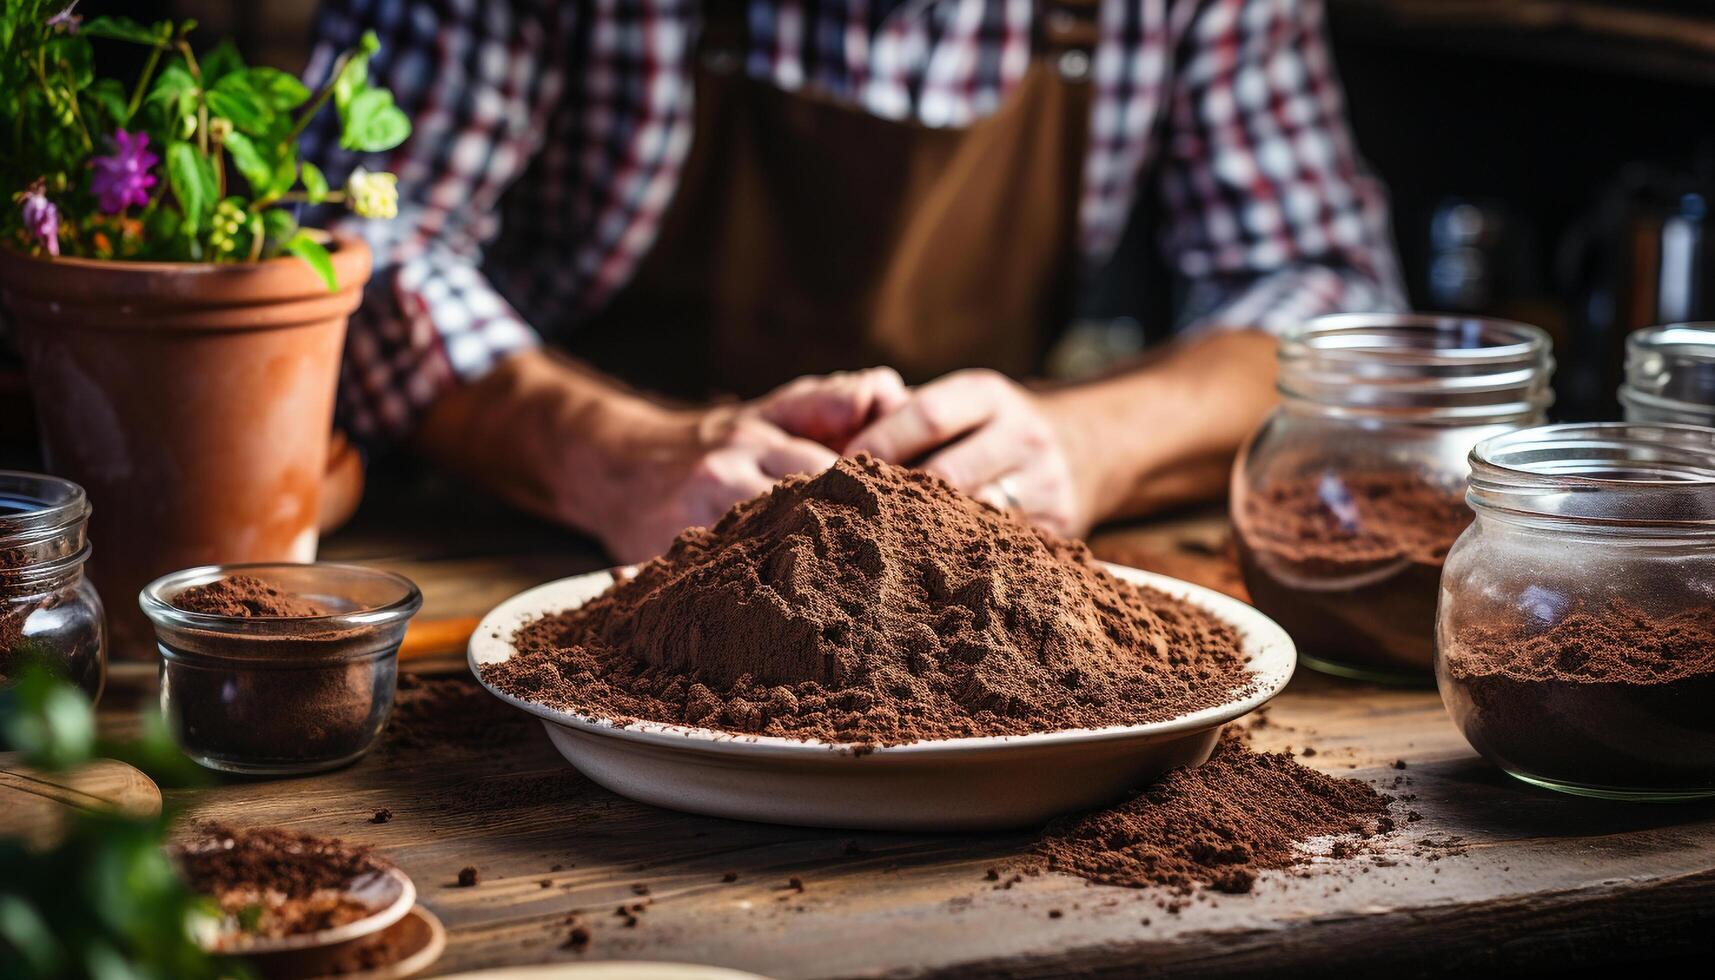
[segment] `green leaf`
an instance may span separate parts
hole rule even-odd
[[[233,131],[223,143],[229,153],[235,166],[251,188],[253,196],[261,196],[269,186],[273,178],[275,162],[266,158],[262,150],[243,132]]]
[[[94,128],[104,132],[125,125],[128,112],[127,95],[123,85],[117,79],[106,78],[95,81],[80,94],[86,103],[84,112]],[[99,110],[99,118],[90,112],[90,103]]]
[[[212,210],[216,202],[216,189],[207,163],[188,142],[174,141],[167,146],[166,157],[169,185],[180,206],[184,231],[193,235],[201,223],[201,219]]]
[[[283,208],[273,208],[263,212],[266,239],[279,244],[294,235],[299,227],[291,211]]]
[[[182,61],[175,61],[165,66],[159,73],[152,84],[145,101],[152,104],[161,104],[171,108],[177,104],[182,93],[195,90],[198,84]]]
[[[229,40],[223,40],[200,59],[201,78],[205,86],[212,87],[232,73],[246,71],[242,57],[233,43]]]
[[[263,98],[276,113],[286,112],[306,102],[311,96],[310,90],[300,81],[288,73],[269,67],[250,68],[246,74],[250,87]]]
[[[63,35],[49,39],[42,46],[50,74],[62,73],[74,89],[81,89],[94,79],[92,46],[83,36]]]
[[[322,279],[330,292],[337,292],[338,288],[337,279],[330,255],[326,249],[302,230],[283,244],[284,250],[306,261]]]
[[[80,33],[86,36],[111,39],[146,45],[152,47],[162,46],[162,39],[157,28],[149,28],[127,17],[121,16],[101,16],[90,19],[81,26]]]
[[[227,118],[238,130],[251,135],[263,135],[273,123],[275,116],[273,109],[251,86],[245,74],[228,74],[206,93],[208,105],[213,114]]]
[[[7,695],[11,709],[0,713],[0,735],[10,747],[24,753],[28,763],[50,770],[65,770],[85,763],[92,757],[95,744],[95,721],[93,709],[86,695],[55,674],[43,661],[26,666],[15,686]]]
[[[321,203],[327,196],[329,189],[327,181],[321,170],[312,163],[306,161],[302,166],[302,180],[308,200],[312,204]]]
[[[342,118],[341,148],[363,152],[379,152],[395,148],[411,134],[409,118],[395,105],[391,93],[386,90],[372,88],[355,95]]]
[[[343,120],[349,105],[353,98],[367,88],[367,68],[369,57],[365,54],[357,54],[349,59],[333,83],[333,100]]]
[[[359,51],[365,56],[370,56],[378,52],[381,46],[376,32],[372,29],[364,31],[360,38]]]

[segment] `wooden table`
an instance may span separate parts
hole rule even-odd
[[[1402,976],[1527,967],[1542,970],[1708,953],[1715,919],[1715,807],[1625,805],[1586,801],[1526,788],[1481,763],[1446,719],[1434,690],[1383,689],[1303,675],[1273,704],[1255,735],[1264,748],[1315,748],[1307,763],[1411,796],[1397,807],[1421,813],[1376,855],[1314,865],[1306,875],[1266,874],[1252,896],[1208,896],[1168,915],[1152,891],[1093,886],[1071,877],[1046,874],[1000,890],[984,872],[1025,852],[1030,836],[914,836],[788,828],[690,816],[629,802],[589,783],[564,764],[537,727],[521,727],[513,745],[378,751],[345,771],[306,778],[233,782],[168,796],[193,816],[288,828],[374,843],[408,872],[451,933],[441,973],[492,965],[649,958],[719,964],[779,977],[976,975],[997,977],[1288,974],[1339,975],[1385,969]],[[423,585],[426,620],[475,615],[520,588],[601,564],[588,542],[502,513],[444,487],[369,504],[354,527],[327,542],[325,557],[368,561],[404,572]],[[1102,534],[1097,552],[1216,584],[1233,582],[1220,550],[1225,524],[1209,515]],[[593,934],[582,952],[568,947],[570,913]],[[481,873],[476,887],[456,887],[457,872],[468,865]],[[615,908],[645,902],[633,926]],[[111,725],[122,725],[119,697],[103,713]],[[390,822],[370,822],[378,807],[392,810]],[[458,669],[457,655],[424,663]]]

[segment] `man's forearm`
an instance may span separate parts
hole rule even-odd
[[[1235,451],[1274,404],[1275,339],[1265,333],[1246,331],[1210,334],[1174,344],[1148,363],[1114,376],[1041,394],[1044,406],[1060,434],[1092,523],[1139,515],[1219,495],[1225,489]]]
[[[521,508],[593,533],[592,523],[611,506],[611,487],[624,485],[624,470],[647,464],[652,454],[671,442],[678,414],[636,395],[565,356],[536,348],[510,357],[480,379],[446,394],[430,409],[414,440],[419,450],[433,460]]]

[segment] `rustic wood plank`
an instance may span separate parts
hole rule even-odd
[[[1040,875],[1003,891],[984,878],[986,869],[1024,855],[1031,835],[895,835],[780,827],[684,815],[621,800],[574,773],[533,725],[501,746],[384,746],[346,771],[299,779],[227,782],[210,789],[168,794],[192,814],[247,825],[278,825],[374,843],[406,870],[450,933],[440,972],[500,965],[604,959],[676,960],[729,966],[778,977],[1143,975],[1236,976],[1264,968],[1285,975],[1392,969],[1421,974],[1606,961],[1704,946],[1715,919],[1715,806],[1625,806],[1558,796],[1519,785],[1479,761],[1448,721],[1433,689],[1383,689],[1304,674],[1268,708],[1253,735],[1264,748],[1316,749],[1305,762],[1412,798],[1397,805],[1422,814],[1370,856],[1320,860],[1304,873],[1266,873],[1253,896],[1205,896],[1175,915],[1164,912],[1158,892],[1094,886],[1063,875]],[[464,616],[537,581],[600,566],[588,548],[529,550],[507,558],[391,543],[380,555],[349,536],[337,552],[399,569],[421,581],[436,616]],[[1220,567],[1226,525],[1215,512],[1102,536],[1098,555],[1177,563],[1176,573],[1212,584],[1233,573]],[[570,914],[595,934],[583,952],[566,947]],[[468,864],[481,872],[476,887],[456,887],[457,872]],[[632,927],[614,909],[647,902]],[[123,725],[117,701],[103,720]],[[393,813],[385,824],[370,821],[383,806]]]

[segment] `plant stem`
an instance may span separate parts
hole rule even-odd
[[[252,211],[250,221],[252,238],[249,259],[252,264],[260,260],[265,237],[265,229],[261,223],[259,213]]]
[[[317,114],[331,96],[335,86],[355,52],[348,50],[340,55],[334,65],[328,81],[316,94],[285,138],[285,145],[289,146],[295,143],[312,118]]]
[[[198,119],[197,130],[199,150],[206,157],[209,152],[206,94],[203,90],[199,65],[187,40],[182,35],[176,44],[186,61],[188,69],[198,84]]]
[[[216,181],[217,192],[216,196],[217,201],[225,197],[226,183],[222,143],[218,139],[212,143],[211,154]]]
[[[92,139],[78,109],[75,93],[57,97],[45,71],[45,52],[39,52],[37,58],[31,65],[50,104],[63,101],[68,105],[73,119],[76,123],[86,151],[93,152],[94,148]]]
[[[300,191],[292,191],[277,196],[268,200],[269,204],[311,203],[307,194]],[[318,203],[343,203],[346,198],[346,192],[339,190],[329,190]]]
[[[158,44],[151,52],[128,103],[125,122],[128,126],[139,107],[143,96],[157,66],[163,49]]]

